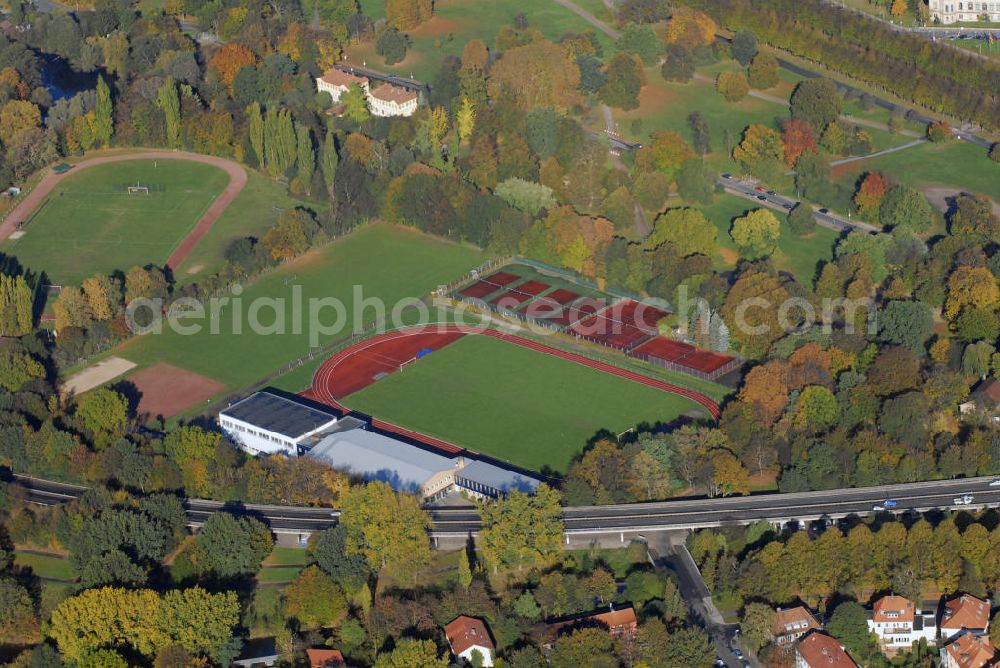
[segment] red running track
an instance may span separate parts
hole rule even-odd
[[[302,395],[346,412],[351,410],[339,400],[375,382],[377,374],[397,372],[400,364],[413,358],[418,351],[427,348],[437,350],[467,335],[485,335],[598,370],[695,401],[717,419],[721,412],[717,403],[704,394],[656,379],[578,354],[554,348],[528,339],[494,330],[484,330],[458,325],[436,325],[410,328],[379,335],[349,346],[335,354],[321,365],[314,376],[311,388]],[[449,452],[459,452],[463,449],[455,445],[373,417],[373,426],[406,436]]]

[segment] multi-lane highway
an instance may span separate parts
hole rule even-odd
[[[750,523],[762,520],[777,523],[831,519],[882,512],[923,512],[935,509],[981,509],[987,506],[1000,506],[1000,486],[989,486],[994,479],[986,477],[821,491],[707,499],[703,498],[647,503],[565,508],[564,513],[565,532],[569,535],[632,534],[655,531],[680,530]],[[338,511],[326,508],[233,504],[193,499],[185,503],[190,525],[198,526],[212,513],[221,510],[258,517],[278,533],[305,534],[331,526],[337,521]],[[480,520],[477,509],[469,508],[429,508],[433,524],[431,535],[435,537],[457,537],[479,532]],[[46,505],[61,503],[84,493],[84,487],[17,476],[17,481],[25,486],[28,501]],[[972,504],[954,503],[966,493],[973,496]],[[874,510],[876,506],[886,506],[885,500],[895,501],[895,505],[883,511]]]

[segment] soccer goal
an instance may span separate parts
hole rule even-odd
[[[127,191],[129,195],[138,194],[142,194],[149,195],[149,188],[150,187],[138,184],[128,186]]]

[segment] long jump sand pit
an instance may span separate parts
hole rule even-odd
[[[61,391],[65,394],[72,394],[77,395],[104,384],[134,368],[136,364],[123,358],[117,357],[110,357],[87,368],[71,377],[62,384]]]
[[[220,393],[226,388],[223,384],[199,374],[161,362],[128,376],[124,381],[133,385],[137,391],[139,399],[137,412],[140,416],[169,418],[203,402]]]

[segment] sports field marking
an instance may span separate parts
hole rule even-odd
[[[126,359],[119,357],[110,357],[81,371],[64,382],[60,389],[63,394],[71,394],[78,395],[102,385],[127,372],[137,365]]]
[[[247,182],[247,173],[239,164],[222,158],[181,151],[145,151],[89,158],[74,164],[73,168],[61,174],[56,174],[50,170],[22,201],[11,211],[0,226],[0,242],[4,241],[24,223],[46,199],[55,187],[67,176],[93,166],[136,160],[183,160],[208,164],[222,169],[229,177],[229,184],[212,202],[191,230],[176,246],[165,263],[169,267],[176,268],[183,262],[206,234],[222,213],[243,189]]]

